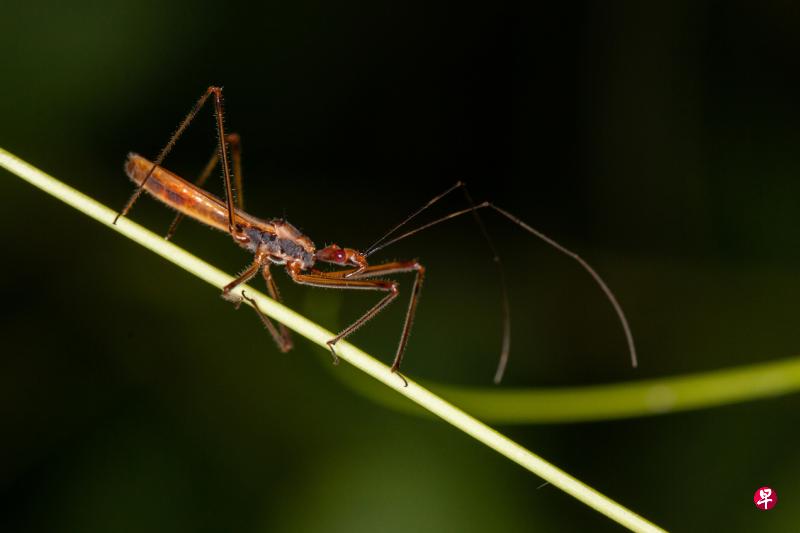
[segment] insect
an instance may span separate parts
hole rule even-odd
[[[398,282],[385,277],[402,273],[414,273],[414,280],[403,326],[391,369],[407,383],[399,372],[408,341],[425,275],[425,268],[416,259],[371,265],[366,257],[393,243],[441,222],[469,213],[473,214],[493,254],[500,278],[503,295],[503,342],[495,382],[502,380],[510,349],[510,315],[507,291],[500,259],[478,214],[478,210],[491,209],[576,261],[590,274],[612,304],[624,331],[633,366],[638,365],[632,334],[624,313],[613,293],[595,270],[579,256],[503,209],[488,202],[474,204],[464,184],[460,181],[418,209],[363,252],[334,244],[318,249],[309,238],[284,219],[259,219],[245,212],[243,206],[240,139],[238,135],[224,133],[222,89],[212,85],[201,96],[153,162],[131,152],[125,164],[125,172],[138,187],[113,222],[127,214],[144,191],[178,212],[165,237],[171,238],[179,222],[186,216],[229,234],[235,243],[254,254],[254,260],[238,277],[223,288],[222,297],[238,306],[244,298],[249,302],[281,351],[286,352],[293,346],[289,331],[281,324],[276,324],[259,309],[257,303],[243,292],[234,293],[234,289],[261,273],[270,296],[280,302],[280,294],[270,269],[272,265],[282,265],[295,283],[317,287],[383,292],[382,298],[354,322],[327,341],[335,362],[339,361],[334,346],[368,322],[399,296]],[[213,100],[218,141],[216,151],[194,184],[161,167],[162,162],[191,122],[209,99]],[[461,189],[470,206],[396,236],[398,230],[422,212],[456,189]],[[218,164],[222,167],[225,194],[224,201],[201,188]],[[341,268],[333,271],[322,271],[316,268],[318,263],[329,263]],[[234,180],[239,194],[234,198]],[[229,169],[232,157],[233,172]]]

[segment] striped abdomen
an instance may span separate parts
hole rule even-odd
[[[228,233],[228,210],[226,204],[221,200],[162,167],[156,167],[144,185],[144,189],[153,197],[176,210],[198,221]],[[153,166],[152,162],[135,153],[129,153],[125,166],[125,170],[130,179],[139,186]],[[237,223],[242,218],[240,213],[237,213]]]

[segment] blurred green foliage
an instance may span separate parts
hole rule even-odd
[[[228,126],[244,137],[246,204],[257,217],[285,216],[318,242],[362,247],[457,178],[469,182],[476,198],[489,198],[583,254],[605,276],[628,313],[640,348],[641,369],[628,369],[624,340],[607,302],[580,269],[496,217],[487,222],[505,259],[512,293],[513,339],[508,385],[576,385],[677,374],[763,361],[799,353],[796,303],[800,295],[798,108],[800,11],[788,2],[571,3],[558,5],[307,2],[258,4],[130,1],[22,3],[3,3],[0,145],[110,205],[122,205],[131,189],[120,168],[128,150],[154,155],[203,89],[211,83],[225,86]],[[503,531],[612,529],[601,517],[438,421],[401,415],[367,402],[330,376],[329,354],[301,342],[293,353],[280,355],[250,312],[236,312],[208,287],[10,176],[3,176],[2,346],[0,392],[4,437],[1,444],[2,531]],[[511,437],[669,530],[791,530],[799,519],[791,498],[799,491],[800,461],[796,453],[798,398],[790,397],[699,412],[609,423],[513,428]],[[381,258],[420,257],[430,272],[404,367],[410,375],[461,384],[489,384],[499,346],[499,295],[490,257],[472,223],[464,218],[389,248]],[[356,317],[373,298],[291,286],[278,278],[288,303],[333,330]],[[234,273],[250,259],[221,235],[187,222],[176,237],[181,245]],[[200,171],[215,143],[210,114],[205,114],[177,147],[167,166],[189,177]],[[353,342],[390,361],[404,311],[398,304],[356,335]],[[146,199],[131,214],[150,227],[166,229],[171,213]],[[782,498],[774,513],[756,513],[749,498],[766,483]]]

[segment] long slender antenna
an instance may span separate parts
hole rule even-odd
[[[416,228],[412,230],[391,239],[378,246],[372,246],[368,254],[363,254],[366,256],[371,255],[378,251],[383,249],[397,242],[413,235],[435,225],[458,216],[478,210],[490,206],[489,202],[483,202],[472,207],[457,211]]]
[[[481,218],[473,200],[465,185],[463,191],[468,204],[472,207],[472,212],[476,222],[488,245],[492,253],[499,280],[500,281],[503,319],[503,333],[501,351],[493,383],[498,384],[502,381],[509,358],[511,334],[510,326],[511,322],[510,317],[510,304],[505,274],[499,254]]]
[[[420,208],[415,211],[401,222],[396,225],[369,247],[367,249],[363,254],[365,257],[372,254],[376,250],[378,245],[404,225],[410,221],[422,212],[440,200],[454,190],[460,187],[464,187],[464,182],[459,181],[442,193],[436,196]]]
[[[507,218],[562,253],[570,257],[580,264],[592,277],[604,293],[614,309],[622,326],[627,342],[630,354],[631,364],[635,369],[638,365],[638,359],[632,334],[626,317],[614,294],[599,275],[582,257],[561,245],[556,241],[527,224],[517,217],[489,202],[484,202],[473,207],[455,212],[428,223],[385,242],[379,246],[372,249],[370,253],[373,253],[405,238],[437,224],[464,214],[476,211],[483,208],[490,208]]]
[[[495,374],[494,383],[499,384],[503,377],[510,353],[510,307],[506,280],[500,257],[481,218],[476,210],[472,209],[477,224],[493,256],[493,260],[496,266],[500,282],[502,303],[503,323],[503,335],[498,367]],[[450,193],[458,188],[462,188],[468,205],[474,208],[475,204],[464,182],[458,181],[444,192],[436,196],[392,228],[372,245],[362,254],[366,257],[382,248],[381,243],[414,218]]]

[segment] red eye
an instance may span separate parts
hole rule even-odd
[[[323,261],[341,265],[347,264],[348,259],[348,255],[347,251],[334,244],[326,247],[317,253],[317,259]]]

